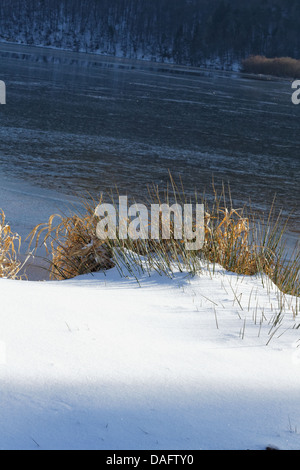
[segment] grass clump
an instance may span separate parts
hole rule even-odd
[[[289,57],[273,58],[267,58],[264,56],[255,55],[257,56],[251,56],[246,59],[242,61],[242,71],[246,73],[270,75],[279,77],[296,78],[300,78],[300,60],[294,59]]]
[[[5,214],[3,210],[0,210],[0,278],[17,279],[19,272],[21,268],[21,263],[18,259],[16,245],[20,248],[21,242],[21,237],[17,234],[12,232],[10,226],[6,222]]]
[[[299,276],[300,260],[300,251],[297,245],[292,253],[287,248],[285,235],[289,217],[284,219],[280,210],[276,215],[274,199],[267,218],[254,212],[246,207],[239,209],[234,209],[232,205],[230,190],[226,196],[224,188],[219,197],[214,190],[214,201],[212,209],[207,208],[205,230],[205,243],[202,251],[206,259],[213,264],[217,263],[222,266],[228,271],[243,275],[265,274],[276,284],[283,293],[300,296],[300,280]],[[229,204],[227,202],[229,195]]]
[[[245,207],[238,209],[233,207],[229,190],[229,199],[224,189],[219,196],[215,190],[212,204],[203,196],[199,202],[204,204],[205,212],[204,230],[205,234],[204,245],[200,250],[192,251],[186,249],[184,233],[182,239],[175,238],[174,220],[170,218],[170,236],[165,240],[162,236],[158,239],[122,239],[118,232],[115,239],[99,240],[96,233],[96,229],[99,218],[95,215],[96,201],[90,197],[83,202],[82,211],[68,215],[52,215],[47,223],[37,225],[31,233],[31,244],[35,240],[36,248],[41,240],[51,255],[50,268],[50,278],[59,280],[71,278],[83,274],[99,271],[105,271],[116,266],[122,275],[136,272],[136,268],[149,272],[156,270],[159,274],[172,276],[174,268],[194,274],[201,271],[203,263],[222,266],[229,271],[244,275],[266,274],[284,293],[300,296],[299,277],[299,250],[289,258],[283,242],[286,225],[282,221],[281,213],[276,218],[273,206],[267,220],[260,219]],[[172,179],[171,191],[166,190],[161,194],[156,186],[149,191],[149,204],[192,203],[191,199],[185,195],[183,187],[179,190]],[[112,200],[118,218],[118,206]],[[159,224],[159,232],[162,233],[161,218]],[[195,193],[194,202],[198,202],[199,198]]]
[[[37,225],[32,232],[31,237],[31,242],[36,236],[36,247],[38,244],[41,236],[43,233],[43,245],[45,246],[47,254],[51,253],[52,259],[49,266],[50,279],[62,280],[97,271],[111,269],[114,265],[111,252],[108,246],[96,236],[96,227],[97,221],[94,215],[96,205],[89,202],[85,202],[85,212],[66,216],[59,214],[54,214],[49,218],[48,222]]]
[[[245,214],[244,209],[238,209],[223,207],[218,204],[216,208],[211,211],[206,211],[205,240],[203,251],[205,256],[210,262],[219,264],[227,270],[240,274],[249,275],[253,275],[257,273],[259,269],[261,255],[257,251],[250,241],[250,222],[249,217]]]

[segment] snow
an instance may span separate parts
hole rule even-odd
[[[299,403],[300,381],[299,318],[295,315],[299,308],[299,300],[290,296],[283,296],[266,277],[242,277],[225,271],[220,267],[204,266],[202,272],[193,277],[187,273],[175,272],[173,279],[153,274],[138,274],[138,280],[131,274],[121,278],[117,270],[83,276],[68,281],[44,282],[0,280],[0,359],[1,393],[0,444],[1,449],[83,449],[130,450],[265,449],[268,444],[283,449],[300,449],[300,410]],[[273,328],[274,319],[280,313],[280,321]]]

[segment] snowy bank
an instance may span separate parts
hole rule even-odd
[[[300,449],[300,409],[299,404],[300,386],[299,320],[294,314],[299,308],[296,298],[281,295],[276,287],[264,278],[239,277],[219,269],[212,274],[206,267],[199,276],[191,277],[185,273],[176,273],[174,278],[141,275],[139,284],[133,277],[121,278],[116,270],[59,282],[39,282],[0,280],[1,316],[1,405],[0,448],[5,449],[103,449],[108,450],[173,449],[263,449],[270,444],[281,449]],[[274,327],[274,319],[281,312],[279,321]]]

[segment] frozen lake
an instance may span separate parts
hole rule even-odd
[[[116,184],[120,191],[141,199],[147,192],[147,185],[155,183],[164,189],[169,178],[169,169],[175,179],[182,178],[186,192],[211,193],[212,176],[217,188],[229,182],[235,208],[251,200],[253,208],[267,211],[276,193],[277,206],[287,212],[294,210],[289,226],[291,239],[297,239],[299,235],[300,169],[300,106],[293,106],[291,84],[288,80],[254,80],[237,73],[209,71],[161,64],[137,62],[85,54],[0,44],[0,80],[5,81],[7,90],[6,105],[0,107],[0,206],[7,212],[12,226],[24,233],[36,223],[44,221],[54,208],[60,208],[67,197],[87,190],[96,197],[102,191],[114,189]]]

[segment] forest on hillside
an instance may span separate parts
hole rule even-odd
[[[145,59],[187,65],[197,66],[216,62],[222,66],[230,66],[253,54],[271,57],[287,56],[300,59],[300,35],[299,30],[300,0],[60,0],[0,0],[0,41],[60,48],[76,51],[91,52],[121,57]]]

